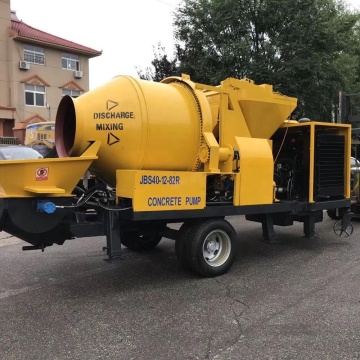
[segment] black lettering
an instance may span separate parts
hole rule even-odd
[[[97,123],[96,126],[96,130],[99,131],[104,131],[119,130],[123,130],[124,126],[123,127],[123,123],[104,123],[106,124],[101,123]]]
[[[123,118],[132,119],[135,117],[133,112],[97,112],[99,113],[94,113],[93,116],[94,119],[121,119]]]

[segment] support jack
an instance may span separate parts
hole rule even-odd
[[[343,218],[335,222],[333,229],[334,233],[341,238],[346,238],[352,235],[352,234],[354,230],[353,224],[351,223],[352,213],[347,213],[343,215]]]
[[[32,245],[34,246],[23,246],[22,249],[24,251],[41,250],[41,252],[44,252],[45,247],[46,247],[44,243],[40,244],[42,245],[36,245],[38,246]]]
[[[123,260],[124,258],[121,248],[120,228],[119,213],[112,211],[107,211],[105,215],[107,217],[106,222],[106,235],[107,245],[101,249],[104,251],[106,251],[108,258],[103,260],[110,263],[116,259]]]

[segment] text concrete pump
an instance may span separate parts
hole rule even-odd
[[[265,241],[275,240],[274,225],[288,226],[302,221],[305,237],[315,237],[315,222],[322,221],[323,210],[337,208],[347,211],[350,205],[350,160],[351,130],[349,125],[309,121],[302,122],[287,120],[297,104],[297,100],[274,92],[271,85],[255,85],[252,80],[227,78],[217,87],[192,82],[187,75],[181,77],[169,77],[159,83],[122,76],[115,77],[110,82],[76,98],[65,96],[59,106],[56,119],[54,156],[42,159],[0,162],[0,229],[31,243],[23,249],[43,249],[54,244],[63,244],[65,240],[83,237],[105,235],[107,256],[113,258],[121,255],[121,244],[133,250],[146,250],[155,247],[163,237],[174,239],[176,253],[180,262],[198,274],[207,277],[223,274],[230,268],[236,256],[237,238],[233,227],[224,217],[232,215],[246,215],[246,219],[261,223]],[[340,235],[348,233],[349,220],[345,216],[339,227]],[[181,224],[180,231],[168,226],[175,223]]]

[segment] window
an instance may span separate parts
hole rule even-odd
[[[62,68],[65,69],[74,70],[79,71],[80,69],[79,57],[80,56],[71,54],[63,53],[62,56]]]
[[[40,47],[25,44],[24,47],[24,61],[26,61],[32,63],[44,65],[45,64],[45,60],[44,49]]]
[[[76,98],[80,96],[80,90],[63,89],[62,90],[62,96],[68,95],[74,98]]]
[[[26,105],[37,106],[45,106],[45,86],[41,85],[25,84],[25,103]]]

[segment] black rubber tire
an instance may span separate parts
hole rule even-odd
[[[188,262],[187,247],[190,242],[191,244],[192,233],[197,222],[191,221],[186,221],[181,226],[179,231],[179,235],[175,242],[175,252],[178,260],[181,265],[184,269],[190,269],[189,263]]]
[[[331,219],[336,220],[342,219],[340,218],[342,217],[336,214],[336,209],[329,209],[327,210],[327,214]]]
[[[227,272],[231,267],[236,258],[238,246],[237,237],[235,230],[229,222],[223,219],[209,219],[204,222],[193,225],[190,238],[188,239],[186,247],[188,265],[195,273],[203,277],[213,277],[221,275]],[[219,245],[221,242],[220,250],[215,250],[213,254],[213,259],[207,258],[204,254],[207,252],[204,250],[209,248],[204,245],[211,243],[215,238],[215,243]]]
[[[162,235],[158,232],[153,231],[143,231],[134,229],[128,230],[130,229],[124,229],[120,231],[121,244],[125,246],[129,249],[133,251],[137,251],[137,252],[150,250],[156,247],[162,239]]]

